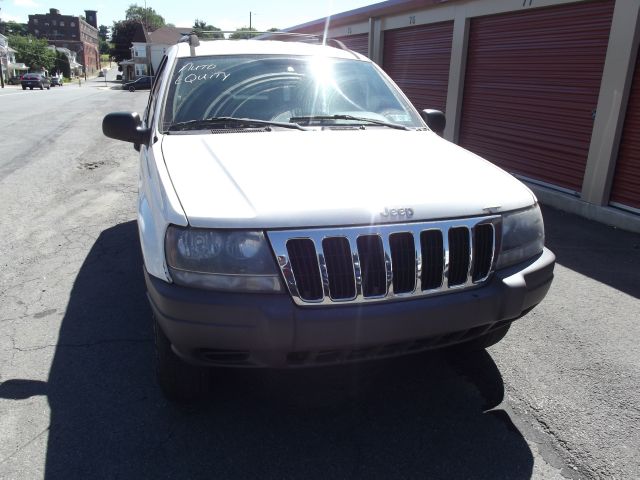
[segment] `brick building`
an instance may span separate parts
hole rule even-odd
[[[51,8],[49,13],[29,15],[28,32],[38,38],[47,39],[49,44],[76,52],[77,58],[84,67],[87,74],[92,74],[100,68],[99,42],[96,11],[92,10],[85,10],[85,16],[86,20],[78,16],[62,15],[59,10]]]

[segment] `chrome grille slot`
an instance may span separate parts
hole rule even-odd
[[[362,288],[364,297],[377,297],[386,295],[387,291],[386,279],[387,277],[384,256],[384,251],[382,241],[379,235],[364,235],[357,238],[357,244],[362,274]]]
[[[473,243],[474,261],[472,280],[477,283],[488,276],[493,258],[494,242],[494,227],[490,224],[482,224],[476,226],[474,229]]]
[[[356,294],[354,268],[350,250],[349,241],[343,237],[334,237],[330,238],[325,238],[322,243],[328,278],[330,295],[333,300],[354,298]]]
[[[402,298],[422,297],[479,287],[490,278],[493,269],[496,245],[496,233],[499,229],[500,216],[490,216],[456,220],[317,229],[268,231],[267,234],[289,291],[295,303],[301,306],[328,305],[339,303],[364,303],[386,301]]]
[[[323,298],[323,292],[319,267],[314,244],[312,240],[306,239],[292,239],[287,242],[287,249],[299,294],[302,299],[309,301],[319,300]]]
[[[470,260],[469,230],[465,227],[458,227],[449,229],[449,260],[448,283],[449,287],[466,284],[469,270]]]
[[[394,233],[390,235],[389,240],[391,251],[394,294],[410,293],[415,289],[416,273],[416,255],[413,236],[411,233],[402,232],[400,233]]]
[[[422,268],[422,290],[431,290],[440,288],[442,284],[444,263],[444,249],[442,233],[440,230],[429,230],[421,232]]]

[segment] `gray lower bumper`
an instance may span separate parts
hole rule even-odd
[[[546,248],[541,255],[527,262],[495,273],[490,281],[481,288],[437,296],[384,303],[304,308],[296,306],[287,294],[239,294],[215,292],[182,287],[166,283],[145,273],[149,299],[156,318],[179,355],[191,363],[285,367],[306,356],[336,352],[332,358],[354,358],[339,352],[351,352],[394,345],[406,345],[409,350],[413,342],[446,336],[458,332],[475,332],[479,334],[499,322],[514,320],[539,303],[545,296],[552,282],[555,256]]]

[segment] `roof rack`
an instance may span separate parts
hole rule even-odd
[[[189,43],[192,49],[192,55],[195,55],[194,48],[200,44],[200,40],[209,41],[224,40],[216,38],[200,38],[199,35],[214,34],[231,34],[246,33],[246,39],[263,40],[272,40],[275,36],[279,40],[290,40],[304,42],[313,42],[333,47],[347,51],[352,51],[342,42],[333,38],[325,38],[319,35],[280,31],[270,31],[264,32],[249,30],[245,32],[241,31],[228,31],[217,30],[213,31],[201,31],[181,32],[182,36],[177,43]]]

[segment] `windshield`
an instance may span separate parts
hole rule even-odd
[[[304,121],[306,125],[363,125],[375,127],[385,122],[410,127],[423,127],[423,124],[412,108],[392,85],[383,78],[372,64],[363,61],[320,57],[272,55],[235,55],[181,58],[176,63],[167,93],[161,130],[166,132],[175,124],[218,117],[248,118],[278,122]],[[362,119],[377,120],[379,124],[363,121]],[[343,118],[327,118],[341,115]],[[350,116],[358,119],[344,118]]]

